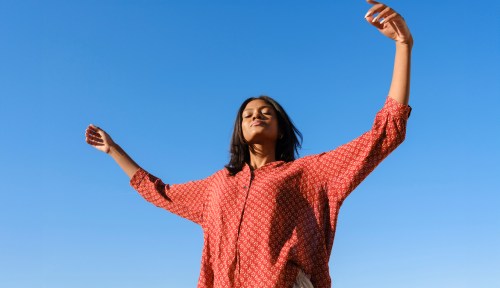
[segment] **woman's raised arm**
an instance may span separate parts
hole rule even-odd
[[[372,0],[367,0],[367,2],[373,5],[369,10],[365,16],[366,20],[380,31],[384,35],[395,41],[396,49],[392,81],[388,95],[400,103],[407,105],[409,101],[410,80],[411,52],[413,44],[413,38],[402,16],[386,5]]]
[[[120,146],[115,143],[109,135],[105,131],[94,125],[90,124],[86,130],[86,142],[94,147],[100,151],[104,152],[110,155],[130,178],[141,168]]]

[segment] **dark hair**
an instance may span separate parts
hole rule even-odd
[[[278,138],[276,145],[276,160],[281,160],[288,162],[295,160],[295,153],[298,157],[298,150],[300,149],[303,138],[301,133],[295,126],[281,105],[270,97],[263,95],[256,97],[251,97],[247,99],[241,104],[236,117],[230,147],[230,160],[226,167],[232,176],[233,176],[243,169],[245,162],[249,164],[250,160],[249,147],[244,138],[242,130],[242,113],[248,103],[258,99],[263,100],[268,104],[272,106],[276,112],[278,120],[278,129],[281,136]]]

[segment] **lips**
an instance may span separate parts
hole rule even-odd
[[[252,127],[255,126],[263,126],[266,124],[262,121],[255,120],[257,121],[253,121],[250,126]]]

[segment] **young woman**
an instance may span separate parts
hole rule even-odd
[[[332,248],[339,209],[345,198],[380,162],[404,140],[407,120],[412,109],[408,106],[410,74],[410,62],[413,40],[403,18],[392,9],[383,4],[368,0],[372,6],[365,16],[366,20],[386,36],[395,41],[396,51],[392,82],[384,106],[377,114],[372,129],[354,140],[331,151],[296,159],[295,154],[300,146],[301,135],[284,110],[276,101],[266,96],[246,99],[238,111],[230,148],[231,158],[226,167],[205,179],[182,184],[166,185],[158,178],[148,173],[134,162],[111,138],[105,131],[93,125],[86,129],[86,141],[97,149],[110,155],[130,178],[131,185],[148,201],[171,212],[200,224],[204,232],[204,246],[198,287],[309,287],[321,288],[331,287],[328,263]]]

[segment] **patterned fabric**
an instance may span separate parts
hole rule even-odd
[[[387,96],[384,106],[377,114],[371,130],[352,141],[328,152],[304,157],[291,162],[277,161],[269,163],[253,171],[247,165],[233,177],[224,168],[205,179],[182,184],[166,185],[158,178],[141,169],[134,174],[130,183],[147,201],[201,225],[204,232],[204,243],[198,287],[264,287],[292,287],[300,270],[309,276],[315,288],[331,287],[328,262],[332,249],[339,209],[345,198],[380,162],[404,140],[407,120],[412,109]]]

